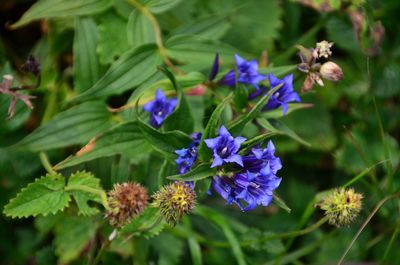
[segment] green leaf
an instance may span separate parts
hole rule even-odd
[[[111,114],[107,109],[106,103],[101,102],[87,102],[62,112],[55,116],[47,123],[38,128],[14,146],[19,149],[23,148],[32,151],[43,151],[77,144],[81,144],[86,142],[98,133],[105,130],[111,126]]]
[[[150,152],[151,147],[145,139],[139,127],[138,122],[134,121],[120,124],[93,139],[74,156],[69,157],[55,166],[57,170],[72,166],[99,158],[112,156],[118,154],[123,154],[127,155],[131,158],[137,159]]]
[[[203,264],[202,259],[201,248],[199,243],[194,235],[189,218],[184,218],[183,220],[186,230],[187,230],[188,242],[189,247],[192,259],[192,264],[195,265],[199,265]]]
[[[4,214],[13,218],[17,217],[19,218],[31,216],[35,216],[39,214],[46,215],[50,213],[55,213],[63,209],[68,206],[70,199],[69,195],[64,190],[65,183],[64,178],[58,174],[56,175],[47,175],[36,180],[35,182],[28,184],[28,186],[22,189],[20,193],[7,204],[4,209]]]
[[[164,221],[160,221],[161,216],[158,209],[153,207],[147,207],[141,215],[132,219],[130,223],[126,225],[121,228],[121,232],[124,233],[136,235],[141,235],[147,238],[150,238],[159,234],[164,228],[166,224]]]
[[[97,214],[99,211],[97,208],[88,206],[88,201],[95,201],[101,203],[100,197],[96,194],[85,192],[81,190],[70,190],[69,192],[73,197],[79,209],[79,213],[85,216]],[[87,172],[76,172],[69,177],[67,188],[78,185],[88,187],[94,189],[101,190],[100,184],[100,180],[94,177],[91,173]]]
[[[68,263],[73,260],[79,257],[80,254],[89,243],[94,237],[99,224],[92,219],[83,217],[71,216],[65,216],[62,220],[57,226],[55,232],[55,237],[54,241],[56,254],[59,256],[59,262],[64,263]]]
[[[22,17],[22,18],[11,26],[12,28],[16,28],[27,24],[35,20],[47,18],[54,18],[65,17],[78,16],[89,15],[99,13],[109,8],[112,4],[112,0],[67,0],[69,1],[61,0],[40,0],[35,3]]]
[[[175,93],[175,90],[170,80],[168,79],[163,79],[149,85],[147,84],[143,84],[136,89],[132,94],[129,100],[129,104],[136,104],[137,100],[139,105],[143,105],[148,102],[154,99],[155,93],[158,88],[162,89],[166,95],[171,95]],[[205,77],[202,73],[198,72],[190,72],[185,75],[176,77],[176,81],[177,85],[181,87],[185,91],[205,81]]]
[[[289,213],[291,212],[291,210],[287,205],[284,200],[279,197],[278,195],[274,194],[273,195],[273,201],[276,205]]]
[[[157,264],[160,265],[171,265],[180,264],[179,260],[182,255],[184,251],[184,242],[170,233],[164,233],[155,238],[151,239],[151,243],[153,247],[158,253],[158,257]]]
[[[211,164],[209,163],[204,163],[197,166],[197,167],[186,173],[181,175],[175,175],[167,177],[169,179],[174,180],[191,181],[195,181],[203,179],[211,176],[215,176],[217,171],[216,168],[211,168]]]
[[[164,122],[164,129],[168,131],[173,130],[179,130],[184,132],[188,134],[193,133],[194,123],[194,119],[190,108],[187,100],[183,93],[182,89],[176,81],[175,76],[164,67],[163,71],[167,76],[175,89],[178,96],[178,103],[175,109],[172,114],[167,117]]]
[[[218,105],[211,115],[211,116],[202,135],[202,136],[198,150],[198,153],[200,157],[203,161],[207,161],[212,158],[211,157],[211,152],[205,144],[204,140],[206,139],[215,137],[217,134],[217,130],[219,129],[220,119],[223,111],[226,106],[231,98],[232,97],[228,96]]]
[[[162,13],[169,10],[175,6],[180,2],[183,0],[151,0],[146,3],[146,6],[152,13],[157,14]]]
[[[231,249],[235,257],[238,264],[241,265],[245,265],[246,263],[245,258],[243,253],[239,242],[236,236],[232,230],[228,222],[226,221],[227,217],[225,217],[217,212],[207,207],[201,206],[197,206],[195,210],[195,213],[199,215],[208,220],[211,220],[221,228],[230,245],[231,245]]]
[[[187,69],[192,71],[195,70],[200,70],[209,68],[212,64],[216,53],[218,52],[221,60],[228,63],[233,62],[234,54],[238,51],[230,46],[222,42],[215,40],[211,40],[200,36],[186,35],[178,35],[172,37],[168,39],[165,45],[167,49],[168,56],[176,60],[182,64],[188,64]]]
[[[171,36],[180,35],[197,35],[205,38],[212,39],[219,39],[230,29],[230,24],[228,20],[228,16],[224,15],[214,15],[212,16],[205,17],[190,23],[184,24],[180,27],[171,32]]]
[[[270,132],[259,135],[258,135],[246,141],[241,144],[240,154],[246,155],[244,154],[246,154],[250,151],[252,147],[260,143],[274,135],[279,134],[276,132]]]
[[[77,93],[81,93],[89,88],[99,79],[101,70],[97,56],[96,52],[96,48],[98,40],[98,34],[97,30],[96,25],[93,19],[88,17],[81,18],[80,16],[75,19],[75,34],[73,46],[74,70],[74,88]]]
[[[278,85],[272,89],[256,103],[252,109],[247,113],[236,120],[232,122],[232,123],[228,128],[231,134],[235,135],[239,135],[242,131],[245,125],[252,120],[257,117],[257,116],[261,111],[266,104],[273,93],[279,89],[282,85]]]
[[[79,101],[119,94],[134,87],[139,85],[151,76],[157,71],[156,67],[161,63],[161,56],[156,52],[157,48],[155,45],[148,44],[126,52],[116,61],[111,66],[104,76],[89,89],[75,98],[75,100]]]
[[[153,128],[147,124],[139,120],[138,119],[139,126],[145,138],[152,146],[155,150],[163,154],[167,159],[173,161],[176,157],[175,150],[181,149],[189,145],[191,141],[192,141],[190,137],[183,133],[179,131],[161,132]]]
[[[98,52],[100,62],[103,64],[109,64],[114,62],[116,58],[120,56],[130,48],[127,36],[127,20],[119,16],[114,12],[108,12],[100,17],[100,23],[98,27],[99,33],[99,41],[97,49],[97,54]]]
[[[288,104],[288,109],[286,113],[284,115],[280,106],[278,109],[270,110],[263,112],[260,116],[267,119],[274,119],[282,117],[287,115],[293,112],[294,111],[301,109],[309,108],[313,107],[313,104],[303,103],[292,103]]]
[[[243,111],[241,110],[246,107],[248,102],[248,89],[243,85],[238,85],[235,89],[234,91],[233,98],[235,105],[236,108],[239,113]]]
[[[137,47],[141,45],[151,43],[155,43],[155,33],[153,29],[152,25],[149,19],[137,10],[133,10],[128,19],[127,32],[128,40],[129,44],[133,47]]]

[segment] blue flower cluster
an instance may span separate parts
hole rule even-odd
[[[278,170],[282,168],[281,160],[274,155],[276,149],[270,140],[265,149],[257,148],[253,148],[249,153],[242,157],[237,153],[241,143],[246,139],[242,137],[233,138],[223,125],[219,132],[219,136],[215,138],[205,140],[206,145],[213,151],[213,162],[211,167],[218,166],[228,162],[234,163],[240,166],[238,170],[232,174],[225,174],[221,176],[213,176],[212,187],[220,196],[226,200],[227,204],[235,203],[244,211],[253,210],[257,205],[268,206],[273,199],[273,191],[279,186],[281,179],[276,176]]]
[[[151,101],[144,105],[144,110],[150,113],[150,123],[153,127],[157,128],[161,127],[166,117],[170,115],[174,110],[178,102],[179,101],[175,98],[168,100],[165,95],[160,88],[156,92],[155,100]]]

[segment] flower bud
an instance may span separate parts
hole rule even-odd
[[[120,227],[126,224],[134,217],[139,215],[143,212],[147,205],[148,201],[147,189],[139,184],[127,182],[122,184],[115,184],[113,189],[108,194],[108,201],[110,209],[106,213],[106,217],[112,226]]]
[[[161,187],[159,191],[155,193],[152,197],[155,201],[151,205],[160,209],[161,214],[168,223],[173,226],[180,221],[184,214],[188,214],[194,209],[196,201],[196,194],[192,188],[188,184],[181,181],[178,181],[165,186]]]
[[[320,202],[316,206],[321,207],[321,210],[325,211],[325,214],[328,218],[329,223],[338,227],[348,225],[352,223],[358,215],[362,207],[362,194],[356,192],[351,188],[349,189],[339,188],[336,189],[328,195]]]
[[[343,74],[342,70],[338,64],[328,61],[321,66],[320,71],[321,76],[326,79],[332,81],[336,82],[342,80],[343,78]]]

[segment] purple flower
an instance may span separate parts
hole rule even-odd
[[[176,106],[178,101],[175,98],[168,100],[162,90],[159,89],[156,91],[156,95],[155,100],[151,101],[144,105],[144,110],[148,112],[150,112],[151,116],[150,117],[150,123],[153,127],[158,128],[160,128],[163,123],[165,118],[172,113]]]
[[[276,91],[270,98],[267,104],[264,108],[264,110],[268,110],[275,109],[282,106],[283,114],[287,113],[288,107],[287,103],[292,102],[301,102],[299,95],[294,91],[293,86],[293,74],[287,75],[281,80],[276,77],[270,73],[268,77],[270,83],[271,89],[283,83],[283,86]]]
[[[219,136],[215,138],[209,139],[205,139],[205,144],[206,142],[207,147],[213,150],[213,162],[211,166],[212,167],[220,166],[225,163],[235,163],[243,167],[242,157],[237,153],[239,149],[241,144],[246,140],[246,138],[240,137],[233,138],[231,135],[223,125],[219,128]]]
[[[235,54],[235,59],[238,73],[237,82],[245,84],[251,84],[254,88],[259,89],[258,85],[260,81],[267,79],[267,77],[263,75],[258,73],[258,64],[256,60],[247,61],[241,57]],[[224,76],[220,82],[222,84],[230,86],[235,86],[236,82],[236,75],[233,69]]]
[[[212,81],[214,80],[219,71],[219,55],[217,52],[212,66],[212,67],[211,71],[209,75],[209,80]]]
[[[179,174],[184,174],[190,171],[191,168],[197,158],[197,153],[202,133],[194,133],[190,136],[192,137],[193,141],[189,146],[188,148],[184,148],[179,150],[176,150],[175,152],[179,157],[174,161],[176,162]]]
[[[212,187],[220,196],[226,200],[227,204],[235,203],[239,206],[241,210],[246,211],[254,209],[258,205],[266,206],[271,203],[273,196],[273,191],[279,186],[281,179],[276,176],[277,171],[281,169],[282,167],[280,159],[274,156],[275,148],[272,142],[270,141],[265,149],[255,148],[248,154],[243,157],[243,169],[237,172],[230,177],[226,176],[215,176],[212,181]]]

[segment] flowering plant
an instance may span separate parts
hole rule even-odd
[[[135,0],[37,0],[30,8],[26,2],[17,6],[26,11],[17,21],[5,13],[7,30],[23,37],[32,27],[32,36],[19,42],[21,49],[10,46],[15,38],[0,43],[1,82],[0,87],[0,182],[5,191],[2,197],[1,235],[5,234],[15,245],[1,247],[0,255],[6,264],[241,264],[301,264],[341,262],[348,256],[356,256],[350,250],[373,216],[383,207],[379,221],[367,229],[358,260],[378,255],[385,246],[382,264],[397,255],[399,225],[394,216],[399,206],[391,199],[399,197],[397,176],[399,161],[398,143],[399,121],[393,117],[398,95],[386,87],[397,88],[398,61],[377,63],[386,79],[379,79],[371,67],[365,77],[355,70],[364,65],[364,55],[378,54],[383,30],[369,18],[364,1],[269,1]],[[356,37],[350,44],[345,40],[353,30]],[[348,15],[354,25],[347,25],[341,13]],[[393,45],[392,57],[398,55],[398,47]],[[0,4],[0,11],[14,6]],[[373,90],[383,83],[386,90]],[[334,34],[339,27],[346,35]]]

